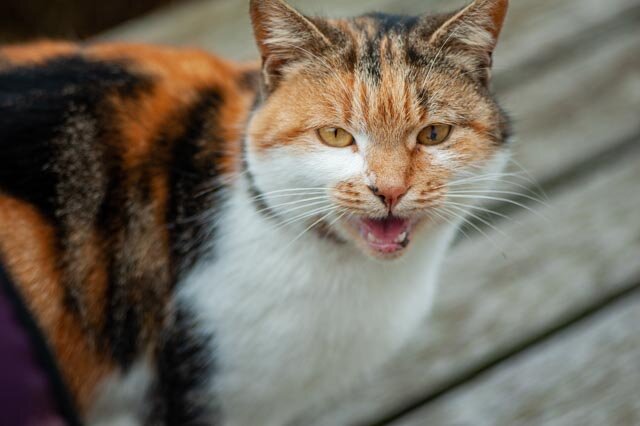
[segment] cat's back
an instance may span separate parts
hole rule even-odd
[[[183,218],[200,213],[208,199],[194,197],[217,175],[234,173],[238,169],[241,131],[255,94],[255,67],[227,62],[203,51],[133,44],[79,44],[43,41],[29,44],[0,47],[0,260],[8,269],[48,339],[80,408],[88,406],[95,386],[116,367],[130,364],[153,338],[163,320],[163,306],[181,269],[189,265],[195,252],[180,245],[197,231]]]
[[[153,157],[161,160],[172,154],[167,148],[198,119],[216,127],[216,136],[225,143],[238,140],[238,123],[244,120],[256,90],[257,72],[253,64],[243,65],[224,60],[201,50],[139,44],[111,43],[84,45],[64,42],[42,41],[33,43],[0,47],[0,182],[0,191],[35,204],[43,213],[53,216],[53,188],[43,188],[43,178],[53,185],[56,154],[66,150],[66,156],[84,155],[83,161],[95,159],[96,151],[112,150],[126,173]],[[232,157],[224,159],[226,169],[233,170],[236,166]]]

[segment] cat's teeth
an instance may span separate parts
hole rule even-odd
[[[368,233],[367,236],[367,240],[370,242],[376,242],[376,238],[375,237],[372,233]]]
[[[403,232],[397,236],[394,242],[398,243],[402,243],[406,238],[407,236],[407,231]]]

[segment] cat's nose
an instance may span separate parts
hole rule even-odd
[[[372,192],[387,206],[390,211],[395,207],[400,200],[403,195],[407,192],[408,188],[405,186],[396,186],[393,185],[389,186],[369,186]]]

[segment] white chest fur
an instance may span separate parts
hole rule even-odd
[[[200,267],[183,285],[178,296],[180,301],[193,309],[201,327],[215,336],[212,351],[217,368],[217,375],[211,386],[212,395],[221,403],[226,425],[281,425],[310,405],[334,394],[339,389],[350,385],[369,370],[376,368],[398,350],[424,318],[432,301],[437,270],[453,233],[453,229],[444,229],[418,242],[401,260],[391,263],[375,262],[349,246],[323,240],[311,233],[291,243],[297,234],[286,229],[276,229],[270,221],[256,212],[242,189],[231,195],[228,209],[219,223],[214,261]]]

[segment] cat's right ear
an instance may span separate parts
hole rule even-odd
[[[255,37],[262,59],[262,68],[263,80],[268,92],[273,91],[289,66],[303,58],[309,59],[319,54],[331,44],[328,38],[307,18],[281,0],[250,0],[250,14]]]
[[[432,33],[428,40],[429,45],[439,54],[445,52],[449,53],[449,59],[468,69],[470,75],[476,75],[480,81],[486,83],[490,78],[490,70],[492,63],[492,56],[506,16],[509,0],[473,0],[469,5],[454,14]]]

